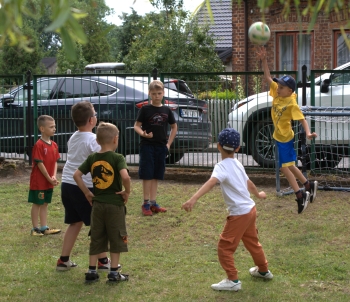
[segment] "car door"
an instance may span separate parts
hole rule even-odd
[[[0,147],[1,151],[22,153],[24,150],[27,143],[28,131],[29,131],[27,122],[28,114],[28,91],[24,86],[20,86],[19,88],[11,92],[7,96],[3,97],[1,116],[2,124],[0,128],[1,138]],[[37,83],[37,91],[36,98],[39,103],[44,99],[49,98],[57,82],[57,79],[39,79]],[[32,118],[34,115],[34,100],[33,89],[31,89],[32,100],[31,107]],[[36,122],[34,119],[30,121],[32,128],[32,135],[36,130]],[[39,109],[38,116],[42,114]],[[34,137],[32,142],[34,144]]]
[[[315,106],[324,107],[326,112],[334,112],[334,109],[338,107],[350,107],[350,67],[348,67],[343,70],[348,70],[348,73],[334,73],[321,80],[320,84],[315,86],[315,98],[314,102]],[[318,139],[318,143],[323,144],[335,144],[344,139],[349,140],[349,131],[347,123],[344,123],[342,117],[333,117],[327,116],[321,117],[319,116],[314,118],[315,122],[315,129],[319,136]],[[332,121],[332,127],[330,121]]]

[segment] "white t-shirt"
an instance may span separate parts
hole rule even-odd
[[[76,131],[70,138],[67,144],[68,146],[67,160],[64,166],[62,174],[62,182],[71,184],[76,185],[73,175],[78,168],[86,159],[92,153],[100,151],[100,147],[97,143],[95,134],[91,132],[84,132]],[[85,184],[88,188],[92,188],[93,186],[90,172],[82,177]]]
[[[221,189],[225,203],[226,203],[229,216],[234,216],[248,214],[255,205],[255,202],[250,198],[250,194],[248,190],[247,182],[249,178],[246,173],[244,168],[238,160],[234,158],[227,158],[216,164],[213,171],[211,176],[217,178],[220,183]]]

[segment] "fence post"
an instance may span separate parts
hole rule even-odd
[[[152,71],[152,76],[153,80],[157,80],[158,74],[158,72],[157,68],[154,68]]]
[[[32,121],[33,117],[32,113],[31,96],[31,92],[33,87],[31,84],[31,79],[32,75],[30,70],[29,69],[26,73],[26,82],[24,88],[27,89],[28,100],[27,103],[27,114],[26,127],[27,147],[27,152],[29,160],[28,161],[29,165],[33,164],[32,163],[32,150],[33,146],[32,142],[33,130],[32,124],[33,125]]]
[[[303,175],[307,178],[306,161],[306,134],[302,126],[301,129],[300,137],[301,143],[301,153],[302,171]],[[302,106],[306,106],[306,81],[307,67],[308,66],[304,65],[302,67]]]

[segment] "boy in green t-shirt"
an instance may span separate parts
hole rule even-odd
[[[315,132],[311,133],[306,120],[297,103],[297,96],[295,92],[296,86],[294,78],[288,75],[283,76],[280,78],[271,78],[270,72],[267,63],[267,56],[265,47],[262,46],[257,54],[258,58],[262,59],[262,66],[264,73],[264,78],[270,86],[270,94],[273,98],[271,112],[274,128],[273,138],[275,139],[279,155],[279,163],[280,171],[284,174],[295,193],[298,206],[298,214],[302,213],[307,207],[309,201],[313,202],[316,197],[318,182],[316,181],[309,182],[295,164],[297,158],[294,148],[294,132],[291,125],[291,121],[295,120],[299,121],[304,129],[308,139],[312,139],[318,137]],[[296,180],[297,179],[305,186],[305,192],[301,191]]]
[[[111,267],[108,276],[108,282],[127,281],[129,276],[118,272],[118,265],[121,252],[128,252],[125,216],[126,210],[125,204],[127,203],[130,192],[130,180],[124,156],[115,152],[118,145],[118,141],[119,131],[115,125],[101,122],[98,127],[96,133],[96,140],[101,147],[100,151],[90,155],[74,174],[74,179],[79,187],[85,195],[88,201],[92,204],[91,223],[91,239],[89,255],[89,269],[85,276],[86,283],[94,282],[99,280],[99,276],[96,270],[96,265],[99,254],[107,250],[109,244],[110,248]],[[91,173],[93,184],[93,193],[87,188],[82,179],[82,176],[90,172]]]

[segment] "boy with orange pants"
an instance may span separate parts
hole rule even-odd
[[[248,177],[243,166],[238,160],[234,158],[234,153],[239,151],[240,145],[240,134],[235,130],[231,128],[226,128],[219,133],[217,147],[222,156],[222,161],[215,165],[213,172],[210,179],[186,202],[182,206],[182,210],[191,211],[198,199],[202,196],[207,193],[219,182],[229,215],[227,218],[226,224],[220,236],[218,244],[218,255],[219,261],[222,267],[226,272],[227,278],[216,284],[212,284],[211,289],[218,290],[236,291],[241,290],[241,282],[238,278],[238,272],[234,264],[234,260],[233,255],[242,239],[244,245],[251,255],[256,266],[251,268],[248,272],[254,277],[268,279],[272,279],[273,275],[268,269],[268,264],[262,247],[258,239],[258,234],[256,224],[256,209],[254,201],[250,197],[250,193],[254,194],[257,198],[265,199],[266,195],[264,191],[259,192],[254,184]]]

